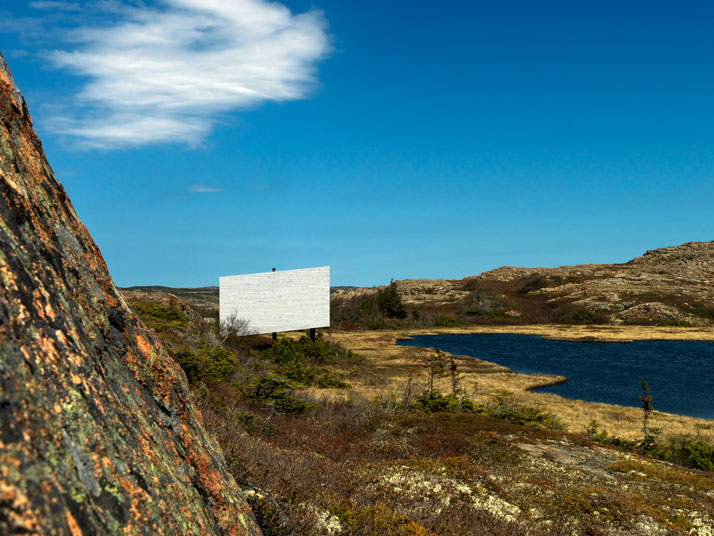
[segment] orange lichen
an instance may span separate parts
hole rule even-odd
[[[67,525],[72,535],[73,536],[82,536],[82,532],[79,527],[76,520],[69,510],[66,511],[66,517]]]
[[[100,253],[47,164],[23,103],[0,57],[0,240],[4,244],[0,260],[0,342],[11,351],[3,382],[11,399],[3,418],[3,443],[0,452],[0,494],[14,493],[9,501],[0,500],[0,534],[22,526],[32,533],[59,534],[105,533],[109,525],[116,534],[137,532],[138,527],[148,527],[152,534],[217,533],[217,526],[239,526],[243,519],[251,521],[241,534],[259,534],[232,478],[225,473],[220,451],[206,433],[191,403],[185,377],[117,294]],[[113,508],[91,499],[113,489],[122,508]],[[209,496],[200,494],[189,475],[193,475]],[[92,526],[96,519],[115,521],[108,525]],[[121,460],[128,465],[119,471],[111,460]],[[228,521],[214,512],[222,509],[229,512]],[[181,452],[191,452],[187,462]],[[15,492],[27,489],[27,497]],[[64,509],[66,516],[55,515]]]

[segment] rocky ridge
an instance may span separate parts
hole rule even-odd
[[[22,97],[0,55],[0,277],[3,283],[0,298],[0,534],[140,534],[163,535],[186,534],[260,534],[249,507],[226,469],[223,456],[214,438],[205,431],[200,413],[193,406],[184,373],[129,308],[113,284],[99,250],[76,215],[68,197],[49,166]]]
[[[617,323],[664,323],[700,325],[714,323],[714,242],[694,242],[647,251],[643,255],[623,264],[589,264],[551,268],[502,267],[460,280],[403,280],[397,282],[407,309],[416,308],[430,310],[437,314],[454,314],[477,322],[495,316],[504,321],[533,322],[558,322],[581,310],[590,313],[600,322]],[[337,292],[333,297],[343,301],[362,295],[374,293],[374,288]]]

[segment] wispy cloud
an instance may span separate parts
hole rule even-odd
[[[267,101],[288,101],[307,97],[316,80],[316,63],[331,50],[324,14],[316,10],[294,15],[282,4],[260,0],[166,0],[154,7],[128,1],[104,0],[92,6],[111,11],[118,22],[98,23],[96,16],[87,18],[88,24],[74,29],[65,35],[71,46],[50,52],[49,57],[53,65],[84,77],[86,81],[75,96],[74,113],[55,118],[52,125],[56,131],[79,139],[83,146],[108,149],[164,143],[200,144],[225,113],[251,108]],[[57,9],[73,10],[74,2],[37,1],[30,4],[39,9],[47,9],[57,3]]]
[[[63,1],[49,1],[38,1],[30,2],[29,6],[35,9],[48,10],[80,11],[81,7],[78,3]]]
[[[220,192],[224,191],[218,187],[209,186],[202,184],[196,184],[190,186],[188,190],[191,193],[201,193]]]

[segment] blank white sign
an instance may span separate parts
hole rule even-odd
[[[248,329],[258,334],[328,327],[330,323],[330,266],[322,267],[220,277],[220,318],[221,324],[232,316],[248,321]]]

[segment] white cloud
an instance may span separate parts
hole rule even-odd
[[[188,191],[191,193],[201,193],[220,192],[224,191],[221,188],[209,186],[202,184],[196,184],[189,187]]]
[[[48,10],[81,11],[81,7],[78,3],[63,1],[56,1],[48,0],[46,1],[38,1],[30,2],[29,6],[35,9]]]
[[[69,69],[87,80],[76,97],[78,113],[70,117],[58,118],[53,124],[56,130],[79,139],[84,147],[117,148],[163,143],[198,144],[208,135],[223,113],[257,106],[266,101],[285,101],[305,98],[315,83],[316,65],[331,49],[324,16],[318,10],[294,15],[282,4],[260,0],[165,0],[159,8],[109,1],[105,4],[122,19],[110,26],[96,24],[74,30],[68,36],[77,47],[72,50],[53,50],[49,57],[56,67]],[[45,5],[52,2],[34,2]]]

